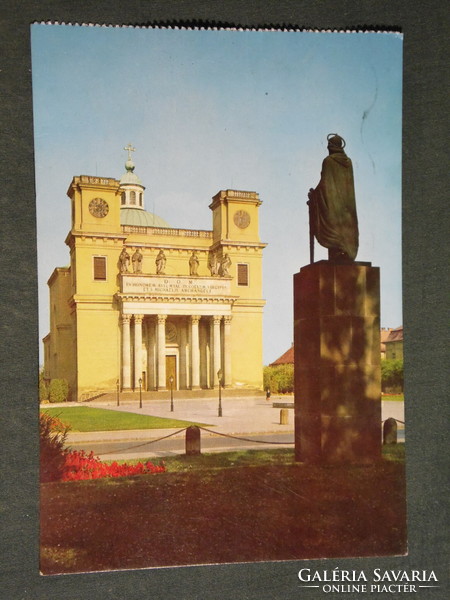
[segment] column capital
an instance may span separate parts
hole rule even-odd
[[[230,315],[226,315],[222,318],[224,319],[224,323],[227,325],[231,324],[232,318],[232,316]]]
[[[190,320],[192,324],[198,324],[201,318],[201,316],[197,315],[190,315]]]
[[[211,317],[212,322],[216,325],[220,324],[221,320],[222,320],[222,316],[220,315],[215,315]]]
[[[144,316],[145,315],[139,314],[135,314],[134,316],[134,320],[135,324],[139,324],[142,323]]]
[[[167,315],[165,314],[157,314],[156,317],[158,323],[160,324],[164,324],[167,318]]]
[[[132,315],[125,314],[121,314],[121,321],[124,325],[130,322],[131,316]]]

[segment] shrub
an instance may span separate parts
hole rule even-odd
[[[385,392],[399,392],[403,391],[403,361],[399,359],[383,359],[381,362],[381,368],[382,390]]]
[[[39,370],[39,402],[48,402],[49,396],[49,392],[48,387],[45,381],[44,376],[43,370]]]
[[[164,473],[166,469],[164,465],[157,466],[149,461],[145,463],[139,462],[133,465],[130,465],[126,463],[120,464],[113,462],[111,464],[102,462],[98,457],[95,457],[93,452],[88,454],[84,451],[74,451],[67,452],[64,472],[62,476],[62,481],[75,481],[108,477],[117,477],[147,474]]]
[[[40,413],[39,425],[40,441],[40,477],[43,482],[56,481],[62,478],[65,465],[67,451],[65,447],[66,438],[70,427],[61,422],[60,419],[51,416],[45,412]]]
[[[264,379],[264,389],[269,388],[272,393],[292,393],[294,390],[294,364],[284,364],[282,365],[268,366],[264,367],[263,375]]]
[[[65,447],[66,440],[70,427],[61,422],[57,417],[53,417],[44,411],[40,415],[40,476],[41,482],[66,481],[75,481],[108,477],[116,477],[136,475],[161,473],[166,471],[164,464],[157,466],[149,461],[145,463],[139,462],[133,465],[103,462],[92,452],[88,454],[84,451],[71,450]]]
[[[50,403],[58,403],[67,401],[69,389],[67,380],[63,379],[51,379],[48,390],[49,398]]]

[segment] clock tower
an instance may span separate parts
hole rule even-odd
[[[210,208],[213,212],[213,237],[214,243],[223,242],[230,240],[243,243],[250,242],[260,242],[259,233],[258,210],[261,203],[259,196],[256,192],[232,190],[221,191],[214,196]]]
[[[71,200],[72,214],[72,234],[82,233],[93,233],[120,232],[120,215],[119,182],[115,179],[83,175],[73,178],[68,194]]]

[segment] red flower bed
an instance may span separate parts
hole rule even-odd
[[[146,474],[152,474],[161,473],[166,471],[164,464],[157,466],[149,461],[145,463],[139,462],[133,465],[125,464],[119,464],[115,461],[110,464],[103,462],[91,452],[88,454],[84,451],[78,451],[72,450],[65,453],[65,462],[61,479],[63,481],[74,481],[107,477],[119,477]]]

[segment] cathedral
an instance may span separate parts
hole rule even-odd
[[[56,267],[48,281],[50,297],[50,332],[44,339],[44,375],[45,379],[64,378],[69,382],[69,401],[83,401],[113,390],[131,391],[139,389],[146,391],[211,389],[220,386],[237,389],[262,389],[262,322],[264,302],[262,295],[262,255],[265,244],[260,241],[258,219],[261,202],[257,193],[252,191],[222,190],[213,197],[209,207],[212,213],[212,230],[175,229],[161,218],[145,210],[144,187],[137,174],[130,154],[134,150],[129,144],[125,172],[121,180],[83,175],[74,177],[67,192],[71,203],[71,228],[65,241],[70,250],[70,267]]]

